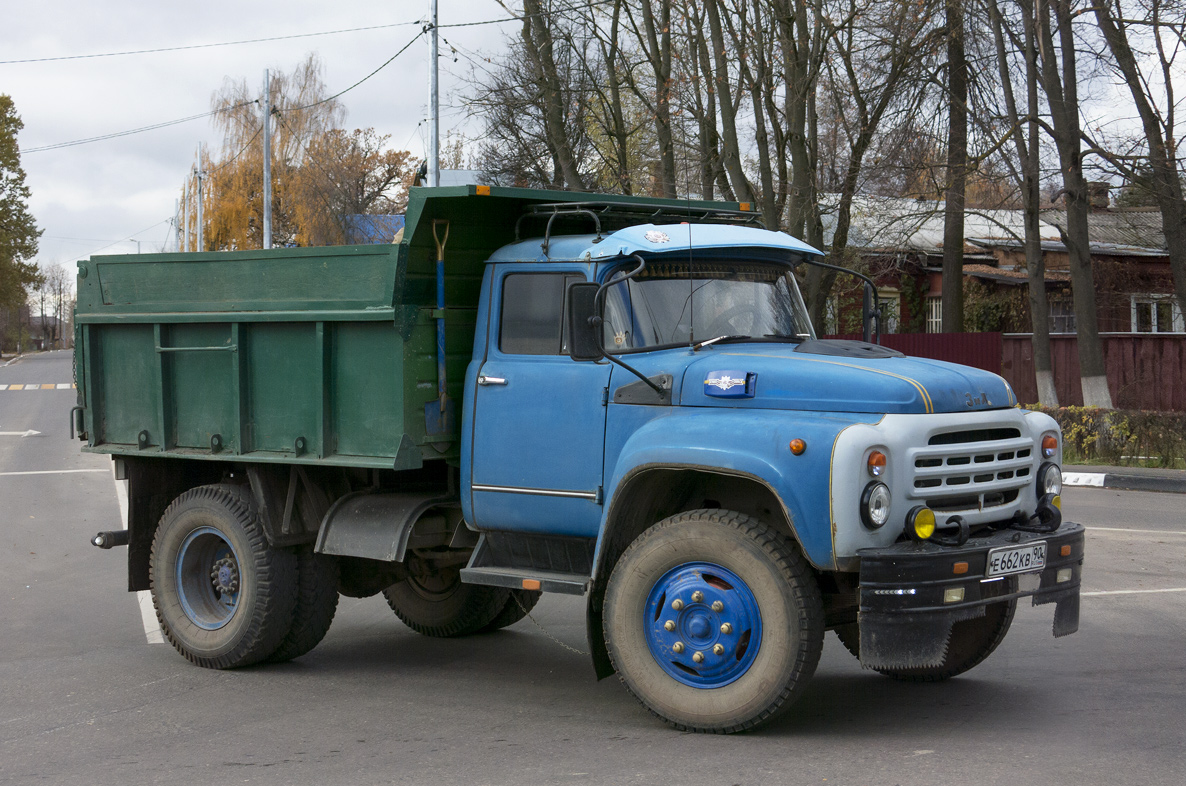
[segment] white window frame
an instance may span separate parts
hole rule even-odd
[[[1130,294],[1130,329],[1132,333],[1139,333],[1143,335],[1166,334],[1158,329],[1155,311],[1151,314],[1150,331],[1138,331],[1138,305],[1148,305],[1155,309],[1158,304],[1168,302],[1171,308],[1171,333],[1182,333],[1186,332],[1183,315],[1175,296],[1166,294]]]
[[[937,295],[935,296],[928,296],[926,300],[927,313],[926,322],[926,333],[942,333],[942,297]]]

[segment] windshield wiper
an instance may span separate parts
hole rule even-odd
[[[695,351],[703,347],[708,346],[721,341],[738,340],[751,340],[753,337],[746,335],[733,334],[735,335],[722,335],[706,340],[694,343],[691,348]]]

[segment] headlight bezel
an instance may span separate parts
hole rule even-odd
[[[874,480],[866,485],[861,495],[860,504],[860,514],[862,523],[867,529],[875,531],[881,529],[889,521],[892,502],[892,493],[888,485],[880,480]]]
[[[1047,461],[1040,464],[1037,474],[1036,495],[1039,499],[1048,494],[1060,497],[1062,489],[1062,477],[1061,468],[1054,462]],[[1052,478],[1052,482],[1048,483],[1048,477]]]

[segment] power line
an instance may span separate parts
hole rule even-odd
[[[24,154],[34,153],[63,148],[112,139],[167,127],[205,118],[250,104],[255,101],[248,101],[208,112],[128,130],[87,138],[26,149],[21,151]]]
[[[293,107],[284,111],[294,111],[306,109],[331,101],[341,96],[362,84],[377,74],[409,48],[414,43],[424,35],[425,30],[421,30],[399,50],[387,60],[371,72],[350,86],[328,97],[312,103],[298,107]]]
[[[176,46],[79,55],[9,60],[0,61],[0,65],[61,61],[100,58],[190,50],[306,38],[417,25],[424,24],[421,20],[327,31],[212,43]]]

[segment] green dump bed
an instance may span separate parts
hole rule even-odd
[[[103,453],[404,469],[419,467],[426,458],[458,458],[462,384],[471,352],[484,263],[495,250],[515,240],[518,220],[535,205],[586,200],[591,195],[479,186],[411,190],[402,244],[228,252],[103,256],[79,262],[75,332],[79,408],[73,420],[88,440],[86,450]],[[449,222],[445,258],[447,388],[452,417],[441,418],[437,392],[436,323],[436,248],[433,236],[434,221],[441,236]],[[601,196],[601,202],[619,202],[643,209],[693,203]],[[541,235],[545,223],[536,216],[523,231]],[[737,207],[733,204],[696,203],[712,207]]]

